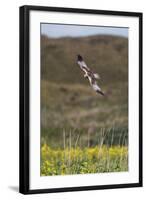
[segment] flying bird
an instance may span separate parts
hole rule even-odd
[[[100,79],[100,76],[96,73],[93,72],[86,64],[83,59],[81,55],[77,55],[77,63],[82,71],[83,71],[84,74],[84,78],[88,78],[90,84],[93,89],[94,90],[98,93],[102,95],[103,96],[105,96],[105,94],[97,84],[97,79]]]

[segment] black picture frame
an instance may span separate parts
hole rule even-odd
[[[143,16],[142,18],[142,13],[134,12],[113,11],[101,10],[80,9],[70,8],[55,7],[33,6],[27,6],[29,5],[20,7],[20,25],[19,23],[20,31],[20,91],[20,123],[19,121],[20,126],[19,143],[19,150],[20,160],[19,164],[20,170],[19,177],[19,189],[20,193],[25,194],[47,193],[58,192],[77,191],[90,190],[109,189],[120,188],[141,187],[143,182],[142,173],[142,22]],[[30,123],[29,119],[30,119],[29,115],[30,105],[29,100],[30,94],[29,66],[30,55],[29,54],[29,44],[30,40],[29,35],[29,14],[31,10],[43,11],[48,12],[54,11],[59,12],[75,13],[94,14],[111,15],[118,16],[122,16],[139,17],[139,182],[137,183],[122,184],[106,185],[89,186],[73,187],[64,188],[38,189],[31,190],[29,187],[29,180],[30,176],[29,171],[29,153],[30,149],[29,144],[29,129]]]

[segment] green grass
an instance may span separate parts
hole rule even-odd
[[[70,137],[73,144],[75,144],[77,139],[78,139],[79,147],[82,148],[98,146],[100,145],[102,140],[103,140],[103,145],[110,146],[111,144],[115,146],[127,145],[128,143],[128,130],[127,128],[117,127],[119,128],[114,127],[110,128],[99,128],[94,132],[90,132],[85,129],[76,129],[62,128],[64,129],[58,128],[53,128],[53,127],[49,129],[42,129],[41,142],[41,146],[43,146],[45,144],[49,145],[51,149],[52,148],[54,149],[61,148],[59,149],[64,148],[64,133],[65,135],[65,141],[68,146],[70,142]],[[104,141],[103,139],[104,137]]]

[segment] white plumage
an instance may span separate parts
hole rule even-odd
[[[105,95],[104,93],[98,85],[97,83],[97,79],[100,79],[100,76],[96,73],[95,73],[92,71],[90,69],[86,64],[83,59],[81,55],[78,55],[77,62],[80,68],[84,73],[84,77],[87,78],[88,78],[90,84],[93,89],[94,90],[98,93],[104,96]]]

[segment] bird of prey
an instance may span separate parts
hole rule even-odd
[[[100,76],[96,73],[93,72],[86,64],[83,59],[81,55],[77,55],[77,63],[82,71],[84,72],[84,76],[86,79],[87,77],[89,81],[91,86],[92,86],[93,90],[95,90],[95,91],[103,96],[105,96],[105,94],[97,84],[97,79],[100,79]]]

